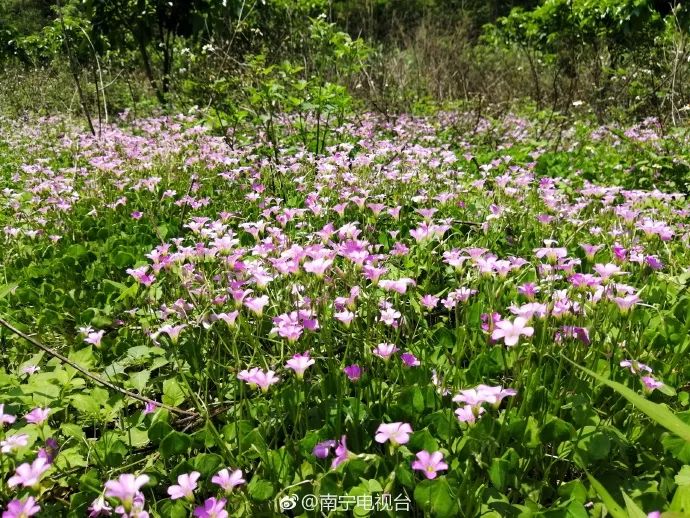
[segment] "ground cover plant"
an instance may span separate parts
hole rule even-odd
[[[558,129],[558,149],[527,120],[511,115],[493,121],[454,111],[427,117],[362,115],[335,127],[314,145],[303,138],[306,122],[278,114],[271,135],[254,127],[229,129],[225,137],[216,135],[205,113],[135,119],[126,113],[95,136],[64,118],[2,123],[1,263],[0,490],[5,517],[50,516],[446,516],[682,516],[690,511],[690,432],[687,353],[690,318],[686,140],[681,133],[667,135],[653,118],[629,127],[579,125]]]

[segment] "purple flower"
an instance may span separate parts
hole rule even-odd
[[[585,345],[589,345],[591,342],[588,331],[586,328],[574,326],[562,326],[557,332],[556,330],[555,339],[556,342],[561,342],[563,338],[573,338],[578,340]]]
[[[170,496],[172,500],[183,498],[193,500],[193,492],[197,487],[197,481],[200,477],[200,473],[196,471],[190,472],[192,473],[179,475],[177,479],[178,485],[171,485],[167,490],[167,492]]]
[[[341,438],[340,442],[337,446],[335,452],[336,456],[332,462],[331,469],[335,469],[342,463],[349,459],[351,455],[347,448],[346,443],[346,437],[344,434]]]
[[[362,372],[360,367],[356,363],[351,365],[347,366],[342,370],[346,374],[350,381],[359,381]]]
[[[665,384],[657,380],[650,376],[645,376],[641,378],[641,379],[643,383],[648,390],[652,391],[661,387]]]
[[[228,518],[228,513],[225,509],[226,499],[217,499],[212,497],[205,500],[204,505],[196,507],[193,513],[194,516],[198,518]]]
[[[23,501],[16,499],[9,502],[6,509],[2,514],[2,518],[27,518],[36,514],[40,511],[40,507],[36,503],[34,497],[30,496],[25,500]]]
[[[330,449],[336,446],[337,442],[334,440],[326,440],[315,445],[313,449],[313,455],[320,459],[326,459],[330,454]]]
[[[400,356],[404,364],[409,367],[415,367],[420,365],[421,364],[419,360],[412,354],[407,352],[400,354]]]
[[[645,257],[645,261],[650,268],[654,270],[659,270],[663,268],[663,264],[659,259],[658,257],[652,255]]]
[[[155,402],[146,402],[143,412],[144,415],[150,414],[156,412],[159,407],[157,403]]]
[[[443,460],[443,454],[439,451],[432,453],[424,450],[416,454],[417,460],[412,462],[412,469],[422,471],[428,480],[436,478],[438,471],[447,470],[448,466]]]
[[[59,446],[57,442],[54,438],[48,438],[45,442],[45,447],[40,449],[37,455],[38,457],[46,459],[47,463],[51,464],[58,451]]]

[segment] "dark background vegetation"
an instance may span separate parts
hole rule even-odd
[[[683,122],[688,104],[688,32],[690,17],[683,2],[658,0],[65,0],[1,0],[0,5],[0,109],[11,116],[72,111],[91,120],[94,131],[123,109],[139,112],[208,108],[222,129],[257,116],[270,132],[271,117],[279,113],[326,111],[336,117],[357,105],[386,114],[426,111],[434,107],[468,107],[480,114],[511,111],[519,107],[562,116],[585,113],[600,123],[656,117],[663,126]]]

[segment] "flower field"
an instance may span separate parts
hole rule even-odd
[[[690,512],[690,379],[689,208],[681,169],[684,139],[664,134],[653,119],[629,128],[574,126],[557,135],[565,151],[557,152],[535,139],[530,121],[515,116],[475,121],[472,114],[441,112],[434,116],[390,119],[367,114],[331,130],[325,145],[305,146],[286,117],[278,146],[260,132],[230,131],[228,138],[215,136],[201,115],[138,119],[126,116],[95,138],[58,117],[21,123],[0,120],[1,233],[0,493],[5,517],[54,516],[180,517],[275,516],[599,517],[682,516]]]

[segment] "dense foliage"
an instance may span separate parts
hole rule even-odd
[[[183,1],[151,0],[8,0],[0,6],[0,62],[6,65],[7,87],[0,91],[5,100],[0,107],[7,112],[71,110],[98,121],[108,118],[108,113],[135,106],[147,112],[152,104],[168,108],[211,107],[223,112],[243,110],[245,87],[253,81],[257,59],[269,68],[286,64],[299,70],[300,80],[328,82],[347,88],[350,94],[379,112],[424,111],[437,102],[501,106],[530,99],[538,108],[569,114],[573,102],[584,103],[600,123],[655,116],[663,123],[682,121],[690,103],[687,88],[689,15],[684,3],[662,0],[523,0],[503,1],[433,0],[357,2],[345,0],[205,0]],[[78,91],[79,103],[73,102],[75,93],[64,88],[71,83]],[[55,79],[54,86],[45,82],[47,76]]]
[[[690,517],[690,269],[690,180],[688,8],[669,0],[5,0],[0,7],[0,503],[3,518],[74,516],[226,518],[232,516]]]
[[[224,138],[213,136],[199,115],[121,120],[94,137],[58,118],[3,124],[2,319],[1,490],[7,517],[41,515],[194,516],[330,515],[437,516],[641,516],[654,511],[688,512],[688,379],[688,241],[686,183],[659,177],[655,164],[681,164],[686,142],[680,134],[663,135],[654,119],[630,128],[577,126],[562,132],[563,154],[544,148],[556,135],[537,135],[539,127],[514,115],[497,121],[449,111],[430,118],[361,116],[358,121],[334,124],[325,139],[311,142],[315,121],[276,115],[274,137],[247,121]]]

